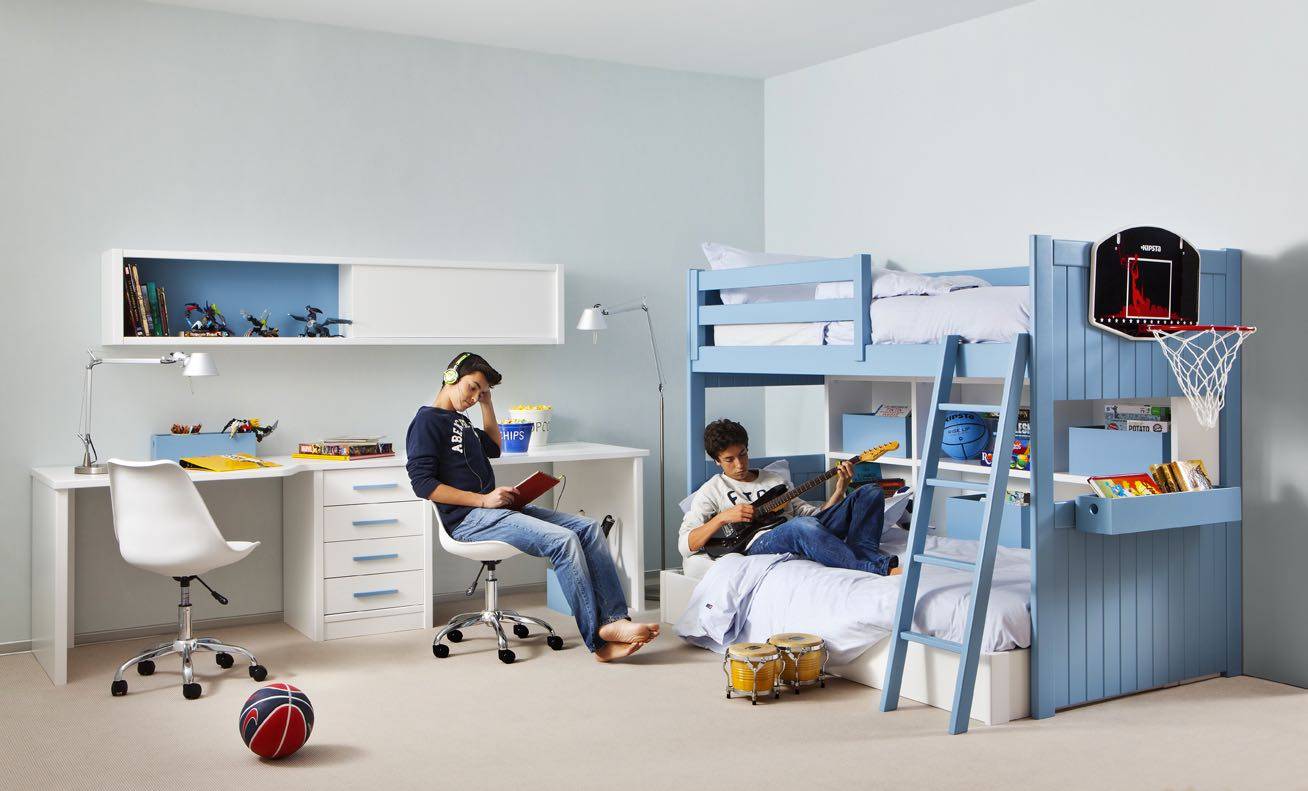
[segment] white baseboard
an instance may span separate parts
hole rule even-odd
[[[74,646],[91,644],[133,640],[164,635],[176,635],[178,627],[176,621],[167,623],[75,634],[73,642]],[[197,634],[209,630],[281,621],[284,615],[281,611],[197,620],[193,622],[192,631]]]

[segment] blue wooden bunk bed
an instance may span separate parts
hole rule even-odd
[[[1055,402],[1101,399],[1153,399],[1183,395],[1157,344],[1128,340],[1093,328],[1086,317],[1091,243],[1032,236],[1027,267],[966,271],[995,285],[1030,286],[1031,350],[1028,372],[1032,441],[1030,530],[1032,636],[1029,711],[1036,718],[1051,717],[1056,710],[1212,675],[1241,675],[1241,403],[1239,362],[1233,370],[1219,426],[1220,480],[1213,491],[1110,500],[1086,494],[1056,501],[1053,447],[1067,438],[1055,436]],[[823,384],[827,377],[932,378],[940,374],[941,344],[877,345],[870,343],[871,257],[863,255],[842,259],[725,270],[688,272],[688,491],[695,491],[714,470],[701,451],[706,392],[709,388]],[[855,344],[836,346],[714,346],[715,325],[824,321],[852,321]],[[1201,250],[1201,324],[1240,324],[1241,254],[1237,249]],[[722,305],[719,290],[851,280],[854,299]],[[1015,355],[1012,342],[958,346],[958,375],[974,379],[1004,379]]]

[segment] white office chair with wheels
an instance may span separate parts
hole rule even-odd
[[[453,617],[437,634],[432,645],[433,654],[438,658],[447,658],[451,651],[444,641],[456,643],[463,639],[462,629],[484,623],[495,632],[498,642],[498,658],[508,665],[517,657],[509,647],[507,636],[502,627],[503,620],[513,623],[514,636],[523,640],[530,635],[529,625],[534,625],[548,631],[547,644],[553,650],[563,649],[563,641],[545,620],[499,608],[496,564],[521,553],[518,549],[502,541],[457,541],[445,530],[436,504],[432,503],[435,527],[441,547],[451,554],[481,562],[482,566],[472,584],[465,592],[465,596],[472,597],[482,572],[486,572],[485,608],[479,612],[462,613]]]
[[[249,661],[249,675],[257,682],[263,681],[268,673],[249,650],[210,638],[194,638],[191,633],[190,580],[198,580],[222,606],[229,601],[211,588],[197,575],[234,563],[259,546],[259,542],[225,541],[189,475],[175,462],[167,460],[144,462],[109,460],[108,469],[114,528],[122,557],[131,565],[174,578],[180,585],[177,639],[159,644],[124,663],[115,674],[111,689],[113,696],[125,696],[128,686],[122,675],[134,665],[141,676],[150,676],[155,670],[154,659],[171,654],[181,654],[183,670],[183,696],[188,699],[199,698],[203,689],[193,678],[192,654],[198,650],[215,652],[217,665],[226,670],[234,664],[232,654],[239,654]]]

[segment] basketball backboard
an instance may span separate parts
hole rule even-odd
[[[1097,243],[1092,251],[1089,280],[1089,321],[1091,325],[1133,340],[1154,340],[1149,325],[1187,325],[1199,321],[1200,253],[1189,242],[1175,233],[1157,227],[1135,227],[1123,230]]]

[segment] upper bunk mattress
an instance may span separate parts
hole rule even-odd
[[[775,564],[742,596],[740,570],[702,556],[691,556],[684,566],[685,575],[705,579],[696,589],[690,605],[677,624],[678,633],[692,643],[721,652],[724,648],[712,633],[714,624],[732,623],[725,635],[729,642],[764,642],[772,635],[796,630],[823,636],[835,664],[845,664],[890,635],[904,575],[880,576],[852,570],[828,568],[807,560],[794,559]],[[982,641],[982,651],[996,652],[1029,647],[1031,641],[1030,598],[1030,550],[1000,546],[997,551],[991,594]],[[972,579],[968,573],[932,566],[923,566],[913,630],[947,640],[962,642]],[[928,536],[927,553],[974,562],[978,549],[977,541]],[[906,565],[907,530],[888,526],[883,537],[882,550],[899,556],[901,565]],[[752,562],[785,556],[757,556],[747,559]]]
[[[947,335],[958,334],[967,342],[1010,342],[1020,333],[1031,332],[1029,289],[1025,286],[995,286],[982,288],[970,288],[937,295],[914,295],[872,299],[870,310],[872,344],[915,344],[938,343]],[[854,325],[849,321],[742,325],[719,325],[714,328],[714,346],[847,345],[854,343]]]

